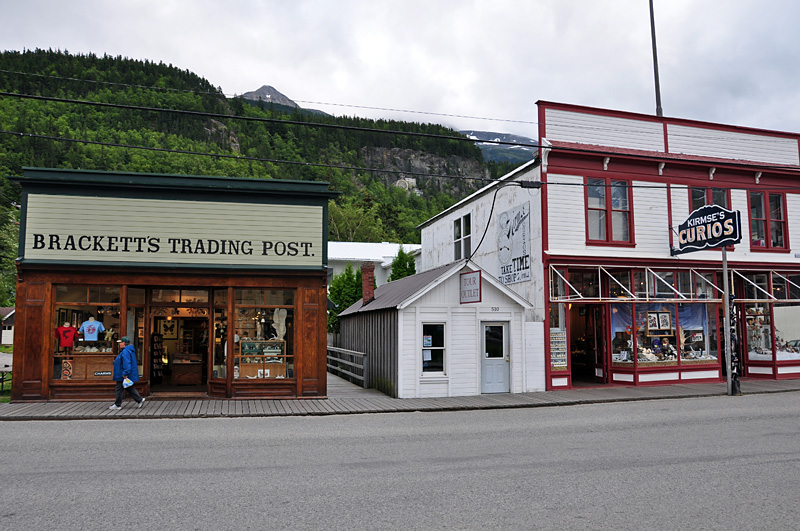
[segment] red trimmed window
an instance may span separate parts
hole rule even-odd
[[[632,243],[632,228],[633,224],[630,191],[630,181],[607,178],[586,178],[587,240],[590,243],[625,244]]]
[[[690,197],[690,213],[705,205],[716,205],[724,208],[730,210],[729,201],[729,193],[727,189],[721,188],[690,187],[689,191]]]
[[[785,197],[783,193],[761,192],[750,191],[749,196],[750,220],[750,238],[752,250],[768,250],[773,249],[786,250],[788,246],[788,240],[785,209]]]

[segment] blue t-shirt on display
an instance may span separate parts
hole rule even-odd
[[[91,341],[96,341],[98,338],[98,334],[104,331],[105,329],[102,323],[98,321],[94,320],[88,320],[83,322],[78,331],[84,335],[84,340]]]

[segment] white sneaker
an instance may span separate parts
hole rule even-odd
[[[119,410],[123,408],[120,406],[115,405],[117,404],[113,404],[108,408],[111,410]]]
[[[137,408],[142,408],[145,401],[145,400],[143,397],[142,399],[138,404]]]

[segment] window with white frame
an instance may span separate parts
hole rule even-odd
[[[462,217],[455,219],[453,227],[454,249],[454,260],[458,260],[469,257],[471,253],[471,214],[467,214]]]
[[[435,324],[422,324],[422,369],[423,373],[429,372],[444,373],[445,342],[445,325],[441,323]]]

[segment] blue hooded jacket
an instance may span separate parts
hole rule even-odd
[[[133,345],[127,345],[114,360],[113,379],[115,381],[123,381],[126,376],[132,381],[135,382],[139,381],[138,364],[135,352],[135,349]]]

